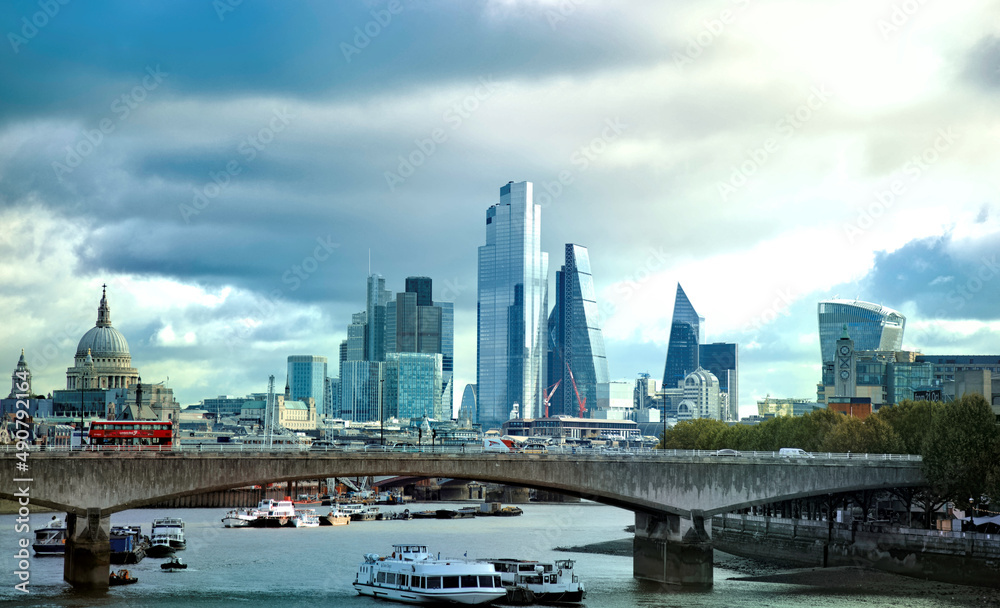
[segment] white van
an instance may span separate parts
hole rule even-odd
[[[781,448],[779,451],[779,457],[786,457],[809,458],[814,458],[813,455],[799,448]]]

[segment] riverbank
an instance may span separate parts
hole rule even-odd
[[[1000,608],[1000,591],[986,588],[920,579],[861,567],[849,566],[822,568],[801,568],[785,562],[742,557],[714,550],[714,563],[716,567],[733,572],[726,580],[800,586],[801,589],[782,592],[803,595],[811,594],[868,597],[875,593],[884,598],[903,598],[920,596],[939,597],[957,605],[982,608]],[[632,538],[565,547],[555,547],[559,551],[632,557]],[[902,603],[892,602],[885,605],[906,605]]]

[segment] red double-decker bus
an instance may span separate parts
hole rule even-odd
[[[88,436],[91,445],[104,446],[153,446],[168,447],[172,446],[173,428],[173,421],[152,421],[148,420],[130,421],[118,421],[96,420],[91,422]]]

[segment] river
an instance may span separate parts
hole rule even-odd
[[[225,529],[221,522],[225,509],[128,510],[111,516],[112,525],[139,524],[147,535],[154,517],[181,517],[186,523],[187,549],[177,554],[190,566],[186,571],[171,573],[160,571],[161,559],[146,558],[139,564],[127,567],[140,583],[93,594],[74,591],[62,581],[63,559],[31,557],[29,594],[14,590],[18,534],[14,515],[0,515],[0,601],[26,607],[131,606],[149,607],[190,606],[209,608],[238,605],[290,608],[310,606],[383,607],[393,604],[358,596],[350,586],[363,553],[388,553],[394,543],[424,544],[442,556],[507,557],[547,560],[570,557],[577,560],[576,570],[588,589],[587,608],[665,607],[704,608],[762,607],[787,608],[837,608],[856,606],[933,608],[983,606],[1000,607],[1000,591],[929,582],[851,568],[786,570],[716,553],[715,586],[709,590],[663,592],[632,578],[632,557],[587,553],[556,552],[553,548],[616,540],[631,536],[623,529],[634,522],[631,512],[592,503],[556,505],[527,504],[521,517],[480,517],[473,519],[356,522],[346,526],[291,529]],[[32,515],[32,529],[51,519],[50,512]],[[408,505],[411,510],[440,508],[441,502],[430,505]],[[392,512],[403,507],[381,507]]]

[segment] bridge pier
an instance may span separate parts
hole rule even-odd
[[[101,589],[109,587],[110,565],[110,516],[102,516],[100,508],[89,508],[86,517],[80,517],[72,513],[67,513],[66,523],[67,527],[64,566],[64,580],[76,588],[93,589]]]
[[[635,534],[633,546],[633,577],[659,583],[696,587],[710,587],[713,583],[713,552],[710,535],[711,523],[701,511],[692,511],[690,519],[671,514],[660,516],[639,512],[635,513]]]

